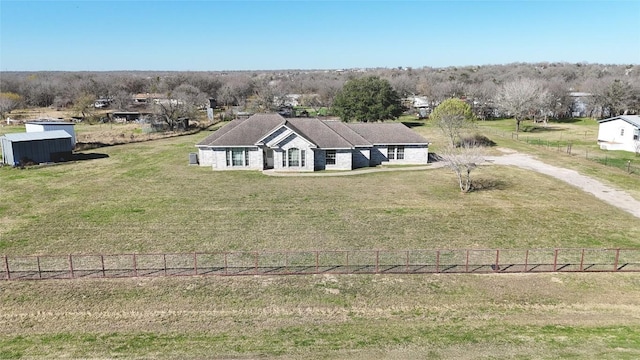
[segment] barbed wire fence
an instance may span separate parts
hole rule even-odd
[[[318,274],[384,274],[511,273],[576,272],[640,272],[640,249],[494,249],[422,250],[370,250],[225,252],[203,253],[117,254],[83,254],[16,256],[3,255],[2,259],[4,268],[0,275],[0,280],[26,280],[179,276],[303,275]]]

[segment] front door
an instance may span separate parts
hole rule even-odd
[[[273,169],[274,165],[274,154],[272,149],[268,148],[264,150],[263,154],[264,158],[264,169]]]

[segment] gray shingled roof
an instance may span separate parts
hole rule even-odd
[[[378,144],[428,144],[428,140],[401,123],[347,123],[346,125],[365,139],[375,145]]]
[[[353,144],[348,141],[338,133],[317,118],[292,118],[287,120],[287,123],[292,125],[300,135],[308,139],[320,148],[327,149],[339,149],[352,148]]]
[[[256,114],[244,120],[237,119],[233,121],[221,128],[196,145],[205,146],[254,146],[256,142],[279,125],[284,123],[285,119],[278,114]]]
[[[427,140],[401,123],[344,123],[337,121],[322,121],[316,118],[292,118],[286,119],[278,114],[256,114],[246,119],[240,119],[234,120],[219,129],[200,142],[196,146],[230,147],[253,146],[261,139],[281,126],[285,125],[301,136],[307,139],[320,148],[329,149],[341,149],[357,147],[368,147],[377,144],[428,144]]]
[[[342,136],[346,140],[354,146],[359,147],[371,147],[373,144],[364,138],[346,125],[344,122],[336,120],[326,120],[328,121],[323,121],[323,123]]]

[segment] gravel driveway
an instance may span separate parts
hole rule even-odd
[[[498,165],[510,165],[534,171],[554,177],[577,187],[586,192],[593,194],[598,198],[635,216],[640,218],[640,202],[632,197],[627,193],[623,191],[615,189],[587,176],[582,175],[575,171],[546,164],[533,158],[532,156],[526,154],[511,152],[505,149],[506,155],[493,157],[487,157],[486,160]]]

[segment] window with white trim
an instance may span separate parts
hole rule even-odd
[[[291,148],[283,152],[282,156],[282,167],[306,167],[306,151],[303,149]]]
[[[326,150],[325,155],[325,164],[328,165],[335,165],[336,163],[336,150]]]
[[[288,159],[288,166],[291,167],[296,167],[300,166],[300,161],[299,157],[300,153],[299,154],[299,149],[295,148],[291,148],[287,151]]]
[[[387,156],[389,160],[393,160],[397,159],[400,160],[404,159],[404,146],[388,146],[387,151]]]
[[[249,148],[226,148],[226,163],[227,167],[240,167],[249,166]]]

